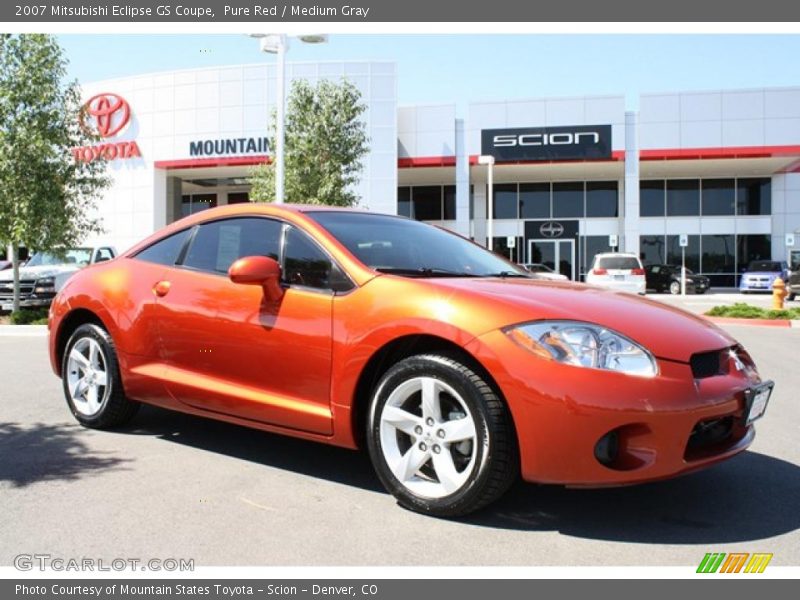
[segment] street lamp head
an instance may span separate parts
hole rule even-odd
[[[329,36],[326,34],[303,34],[297,36],[299,40],[305,43],[312,44],[316,44],[327,43],[329,40]]]
[[[495,157],[491,155],[480,155],[478,158],[478,164],[483,165],[494,165],[495,163]]]

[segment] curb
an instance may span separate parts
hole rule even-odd
[[[43,336],[47,335],[47,325],[0,325],[0,337],[28,337]]]
[[[715,317],[702,315],[705,319],[718,324],[732,324],[739,325],[762,326],[773,327],[796,328],[800,328],[800,320],[774,319],[753,319],[726,317]]]

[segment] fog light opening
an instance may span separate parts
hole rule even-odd
[[[619,450],[619,433],[615,430],[606,434],[600,438],[595,446],[594,454],[596,459],[603,465],[610,468],[618,458]]]

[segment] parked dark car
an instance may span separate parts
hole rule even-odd
[[[790,294],[787,296],[787,300],[795,300],[798,294],[800,294],[800,264],[795,265],[795,270],[791,272],[788,281],[788,285],[787,292]]]
[[[672,265],[662,265],[649,265],[645,268],[646,284],[647,289],[651,289],[657,292],[664,292],[668,291],[672,294],[680,294],[681,290],[681,267]],[[693,293],[702,294],[709,290],[710,284],[708,277],[702,275],[694,274],[688,267],[686,270],[686,289],[687,293]]]

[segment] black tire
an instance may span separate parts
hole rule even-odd
[[[122,384],[116,350],[113,340],[106,330],[96,324],[85,324],[78,327],[71,336],[65,348],[61,370],[63,391],[69,408],[76,420],[84,426],[99,429],[118,427],[130,421],[139,409],[139,403],[126,398]],[[70,354],[77,344],[81,342],[86,343],[87,339],[97,343],[101,353],[107,381],[99,409],[94,415],[88,415],[78,409],[69,388],[68,374]]]
[[[787,301],[794,301],[796,297],[796,294],[794,293],[790,293],[787,297]]]
[[[519,461],[515,430],[509,411],[494,389],[473,370],[458,360],[445,355],[427,354],[410,357],[400,362],[386,372],[374,390],[367,421],[367,438],[370,456],[378,476],[385,487],[397,500],[399,504],[413,511],[437,517],[454,518],[474,512],[496,500],[518,479]],[[386,460],[381,439],[381,417],[391,394],[402,384],[421,377],[431,378],[448,386],[459,395],[468,411],[463,418],[471,417],[474,424],[475,435],[473,463],[462,471],[460,475],[467,478],[457,490],[442,497],[426,497],[413,492],[394,475]],[[423,464],[413,477],[419,477],[425,468],[434,469],[434,458],[431,453],[430,461]],[[442,443],[443,452],[455,457],[458,444],[451,444],[447,447]],[[407,436],[410,446],[417,446],[422,437]],[[440,403],[449,401],[447,391]],[[436,438],[429,438],[428,442],[435,443]]]

